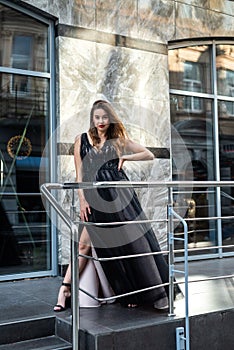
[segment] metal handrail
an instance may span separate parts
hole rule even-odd
[[[169,316],[174,316],[174,276],[175,272],[183,273],[185,277],[185,307],[186,313],[185,317],[186,331],[186,337],[182,339],[186,340],[186,350],[189,350],[189,322],[188,299],[188,247],[187,243],[188,237],[187,225],[186,221],[173,210],[173,188],[178,186],[189,187],[227,187],[234,186],[234,181],[209,181],[205,182],[201,181],[173,181],[139,182],[133,182],[119,181],[117,182],[103,182],[69,183],[60,184],[58,183],[49,183],[41,185],[41,193],[45,196],[57,213],[71,230],[71,259],[72,281],[72,326],[73,348],[75,350],[79,350],[79,284],[78,261],[78,240],[79,242],[77,223],[74,222],[74,209],[71,213],[72,219],[65,211],[50,192],[50,190],[61,189],[72,189],[74,198],[74,189],[81,189],[108,188],[112,187],[119,188],[138,187],[140,188],[151,187],[155,188],[165,186],[168,190],[168,214],[169,218],[168,222],[169,228],[169,283],[163,285],[169,285]],[[174,267],[174,240],[184,240],[185,264],[184,272],[175,270]],[[175,238],[173,234],[173,216],[175,216],[177,220],[181,221],[184,227],[184,238]],[[138,293],[147,289],[131,292],[130,294]],[[82,222],[83,225],[95,224],[97,223],[92,223]],[[115,298],[130,295],[127,293],[120,296],[115,296]],[[105,226],[107,223],[98,223],[99,227],[101,225]],[[158,288],[162,285],[156,286],[149,288]],[[131,258],[132,256],[128,257],[126,256],[120,258]],[[215,217],[219,219],[224,217]],[[134,221],[135,225],[138,221]]]

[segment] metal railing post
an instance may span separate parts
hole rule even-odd
[[[79,303],[79,252],[78,254],[79,248],[79,234],[77,225],[73,224],[71,228],[71,240],[70,238],[71,249],[71,294],[72,322],[72,340],[73,350],[79,350],[79,332],[80,326]],[[71,217],[74,223],[76,215],[75,202],[74,189],[72,189],[72,196]]]
[[[189,297],[188,282],[189,284],[188,278],[189,274],[188,261],[188,227],[187,222],[183,220],[182,222],[184,226],[184,252],[185,250],[184,257],[184,262],[185,282],[185,328],[186,332],[185,334],[186,350],[189,350],[190,348],[190,334],[189,315]]]
[[[185,340],[186,346],[186,350],[190,350],[190,342],[189,315],[189,304],[188,279],[188,273],[189,275],[188,266],[188,226],[186,221],[172,209],[171,210],[172,214],[178,219],[182,222],[184,229],[184,238],[182,239],[178,239],[184,241],[184,271],[176,270],[174,268],[174,272],[182,273],[184,275],[185,291],[185,338],[181,337]]]
[[[172,211],[173,207],[173,189],[172,187],[168,187],[168,246],[169,254],[168,256],[169,274],[169,316],[174,316],[174,243],[173,234],[174,228]]]

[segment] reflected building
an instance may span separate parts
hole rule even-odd
[[[190,153],[192,165],[192,171],[187,172],[187,166],[185,163],[181,174],[174,168],[173,175],[175,179],[207,181],[218,180],[233,180],[233,126],[233,72],[234,66],[233,45],[212,43],[208,45],[182,47],[169,50],[169,66],[171,97],[171,120],[173,125],[180,134]],[[192,197],[196,204],[196,218],[224,215],[233,216],[233,189],[205,189],[193,188]],[[199,241],[209,244],[219,245],[217,221],[205,221],[201,219],[196,222],[196,231],[192,230],[191,235],[195,244]],[[227,238],[232,239],[233,223],[231,219],[222,222],[222,236],[224,244]],[[172,150],[177,158],[178,156],[177,144]],[[217,195],[221,198],[221,202],[217,201]]]
[[[15,243],[12,249],[17,245],[18,259],[6,258],[6,254],[2,252],[0,266],[4,266],[3,275],[7,272],[6,267],[15,261],[16,271],[23,272],[42,270],[47,270],[50,265],[50,225],[47,219],[40,195],[39,182],[39,169],[42,158],[42,153],[49,135],[49,112],[48,45],[48,24],[40,22],[29,16],[12,8],[0,4],[0,64],[2,68],[0,72],[0,124],[1,132],[0,147],[1,181],[1,219],[5,224],[1,226],[1,239],[5,252],[10,250],[9,244],[14,241],[4,239],[7,224],[7,232],[11,232]]]

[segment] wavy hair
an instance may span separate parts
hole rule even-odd
[[[107,114],[109,118],[110,124],[109,128],[107,130],[107,140],[113,140],[119,154],[121,146],[122,147],[124,147],[125,139],[128,138],[127,132],[122,122],[119,118],[117,114],[112,107],[110,103],[104,100],[99,100],[95,101],[90,112],[90,123],[89,134],[92,140],[94,146],[97,146],[101,141],[98,135],[97,129],[94,125],[93,119],[94,111],[98,109],[103,109]]]

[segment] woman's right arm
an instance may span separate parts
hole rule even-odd
[[[75,141],[74,148],[74,158],[76,174],[76,181],[78,182],[82,182],[82,161],[80,155],[81,136],[77,136]],[[89,205],[85,198],[84,194],[83,189],[78,189],[78,193],[80,205],[80,217],[82,221],[88,221],[88,214],[92,213]]]

